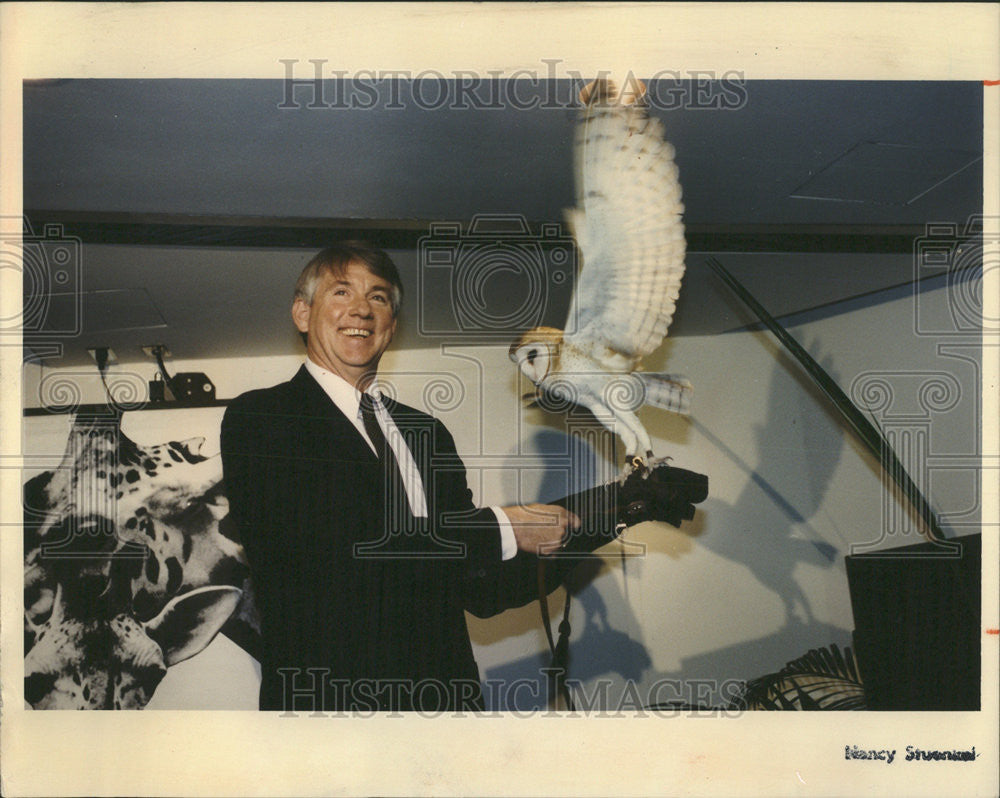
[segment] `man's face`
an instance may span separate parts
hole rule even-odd
[[[392,340],[396,327],[391,300],[391,284],[372,274],[363,263],[350,262],[340,277],[327,271],[320,279],[311,306],[299,297],[294,300],[292,308],[293,319],[299,331],[307,334],[307,354],[316,364],[340,376],[356,387],[362,375],[373,374],[383,353]]]

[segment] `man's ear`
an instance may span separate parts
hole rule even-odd
[[[300,297],[296,297],[293,302],[291,311],[293,320],[297,329],[304,334],[308,333],[311,307]]]

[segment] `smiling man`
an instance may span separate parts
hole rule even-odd
[[[361,259],[357,259],[338,267],[321,268],[327,258],[321,258],[314,268],[307,266],[297,286],[292,308],[293,321],[306,340],[308,358],[313,363],[361,390],[374,378],[379,359],[395,335],[401,292],[386,264],[373,257],[371,265]]]
[[[243,394],[230,403],[222,423],[222,455],[227,495],[249,561],[262,630],[260,709],[302,712],[349,710],[467,710],[483,708],[479,678],[466,625],[465,610],[485,617],[534,598],[538,555],[557,549],[580,519],[559,505],[535,505],[477,509],[473,504],[464,469],[450,434],[437,419],[385,397],[378,386],[377,365],[395,335],[403,288],[395,266],[385,252],[355,241],[324,249],[306,265],[296,285],[291,317],[306,342],[307,360],[290,382]],[[586,542],[590,550],[614,535]]]
[[[377,368],[396,331],[403,289],[396,267],[385,252],[360,242],[346,242],[324,249],[307,264],[296,285],[291,316],[306,344],[307,360],[290,381],[240,395],[229,404],[221,426],[221,453],[230,511],[247,554],[262,633],[260,709],[291,712],[467,711],[485,708],[464,612],[487,617],[538,598],[541,580],[547,593],[553,591],[583,556],[618,536],[627,525],[658,519],[679,526],[707,495],[706,477],[666,465],[547,504],[476,508],[452,436],[439,420],[387,397],[379,387]]]

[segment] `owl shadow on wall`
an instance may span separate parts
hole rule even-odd
[[[830,482],[839,464],[845,440],[837,420],[827,413],[821,397],[785,354],[776,350],[763,419],[753,426],[757,461],[751,464],[696,419],[668,417],[669,433],[659,424],[659,438],[696,432],[710,441],[746,474],[746,484],[732,503],[709,498],[695,518],[680,531],[660,524],[635,536],[647,541],[648,553],[666,554],[675,560],[699,546],[747,568],[757,582],[780,598],[786,616],[781,629],[772,635],[683,659],[678,672],[653,670],[649,648],[643,643],[642,620],[637,618],[618,580],[609,571],[619,564],[594,556],[580,565],[567,581],[574,600],[570,646],[569,679],[585,683],[610,675],[645,684],[658,678],[743,678],[749,672],[783,662],[811,645],[826,643],[842,630],[817,620],[806,593],[795,579],[795,570],[803,564],[827,570],[837,565],[838,549],[818,537],[809,521],[821,513]],[[573,433],[588,429],[585,411],[574,410],[565,418],[568,433],[551,428],[538,432],[531,440],[546,468],[536,499],[543,501],[617,477],[614,450],[598,437]],[[490,708],[502,710],[545,709],[547,692],[541,670],[550,664],[536,605],[522,615],[528,628],[539,629],[539,651],[484,671],[487,680],[506,684],[533,680],[541,686],[534,693],[523,691],[516,702]],[[561,592],[549,601],[553,616],[562,612]],[[622,557],[626,585],[631,560]],[[558,467],[568,459],[571,468]],[[829,357],[821,363],[829,370]],[[554,417],[546,414],[544,424]]]
[[[733,502],[711,497],[702,505],[706,528],[697,537],[698,546],[746,569],[760,587],[775,595],[785,616],[779,628],[748,640],[741,636],[768,607],[732,585],[719,594],[730,607],[715,610],[717,617],[741,630],[731,644],[681,655],[678,666],[667,671],[649,670],[643,676],[647,686],[671,679],[686,687],[677,705],[716,708],[729,705],[732,688],[749,677],[775,670],[807,650],[833,642],[850,646],[850,631],[818,619],[807,594],[795,577],[801,564],[828,571],[840,566],[843,551],[820,538],[812,520],[830,522],[823,506],[846,443],[839,420],[826,411],[826,401],[791,359],[775,348],[763,419],[753,425],[756,462],[750,463],[695,418],[691,426],[745,474],[744,485]],[[718,592],[718,580],[708,579],[706,591]],[[700,595],[690,595],[690,605],[698,607]],[[829,357],[820,359],[824,369],[830,371]],[[703,696],[696,688],[709,685]]]
[[[746,567],[759,583],[776,594],[783,603],[786,617],[785,626],[810,626],[816,622],[809,599],[793,575],[797,566],[804,564],[825,569],[835,567],[839,550],[821,539],[808,522],[821,512],[828,488],[842,456],[844,438],[838,421],[825,410],[825,400],[785,353],[776,350],[764,421],[753,426],[758,460],[752,466],[698,421],[693,422],[697,430],[749,475],[745,486],[733,504],[723,507],[717,500],[706,502],[705,512],[713,521],[713,531],[700,537],[699,542],[713,553]],[[827,370],[831,369],[829,356],[820,363]],[[796,384],[790,384],[787,375],[791,374]]]

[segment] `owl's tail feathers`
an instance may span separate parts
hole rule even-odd
[[[684,414],[688,414],[693,393],[693,386],[687,378],[679,374],[638,372],[637,376],[641,379],[645,392],[645,403],[674,412]]]

